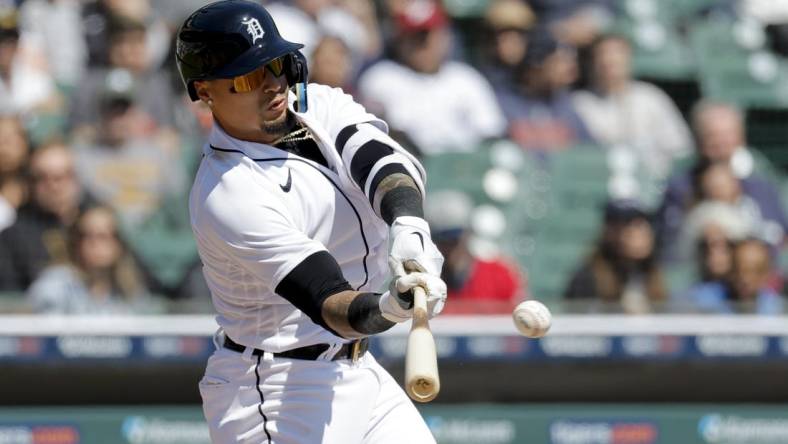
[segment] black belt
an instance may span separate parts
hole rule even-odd
[[[315,344],[285,351],[271,353],[275,357],[279,357],[306,360],[317,360],[319,356],[330,348],[330,344]],[[365,354],[368,349],[369,341],[367,337],[353,342],[343,344],[337,353],[333,356],[332,360],[350,359],[356,361]],[[235,342],[225,335],[223,346],[228,349],[241,353],[245,351],[246,347]],[[253,349],[252,355],[257,356],[262,356],[265,352],[259,349]]]

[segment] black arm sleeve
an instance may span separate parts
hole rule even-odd
[[[328,326],[322,316],[322,304],[329,296],[343,291],[352,290],[352,288],[343,276],[340,268],[334,257],[326,251],[320,251],[309,256],[293,269],[276,287],[276,293],[284,298],[307,315],[312,321],[335,334],[341,336]]]
[[[422,197],[419,191],[411,187],[397,187],[387,192],[382,199],[380,205],[381,216],[386,223],[391,225],[396,218],[400,216],[414,216],[424,218],[422,201]]]

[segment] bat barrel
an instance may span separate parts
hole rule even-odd
[[[435,343],[433,336],[429,328],[426,307],[426,296],[423,288],[417,287],[414,290],[414,316],[411,330],[409,335],[405,363],[405,389],[412,400],[419,402],[428,402],[434,399],[440,390]]]

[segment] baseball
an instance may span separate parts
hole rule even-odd
[[[540,302],[533,300],[528,300],[517,305],[513,312],[513,320],[516,327],[521,334],[530,338],[540,338],[544,336],[550,328],[552,321],[552,316],[548,308]]]

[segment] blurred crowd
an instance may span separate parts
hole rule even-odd
[[[633,186],[629,176],[605,184],[605,203],[598,208],[599,232],[555,295],[534,294],[529,287],[533,272],[508,250],[502,237],[484,236],[496,218],[477,211],[481,202],[458,189],[433,190],[427,195],[426,212],[436,242],[446,258],[443,276],[449,287],[448,313],[505,313],[526,297],[577,305],[585,311],[751,313],[783,313],[784,273],[780,260],[788,227],[781,190],[784,172],[746,142],[746,110],[731,102],[702,97],[684,109],[658,85],[638,79],[632,68],[635,49],[631,35],[618,27],[624,8],[661,2],[613,0],[486,0],[473,2],[426,0],[264,0],[285,39],[304,43],[311,81],[344,89],[390,125],[392,137],[427,163],[442,156],[474,155],[496,141],[506,141],[531,163],[546,167],[560,153],[584,152],[608,162],[618,174],[633,164],[642,165],[650,186]],[[173,36],[185,17],[205,0],[0,0],[0,310],[51,313],[156,313],[202,311],[211,304],[189,225],[187,195],[205,136],[213,124],[207,107],[189,100],[173,62]],[[742,13],[769,26],[773,54],[788,53],[788,12],[767,1],[719,0],[696,9],[699,18],[734,20]],[[680,286],[669,278],[673,269],[687,272]]]

